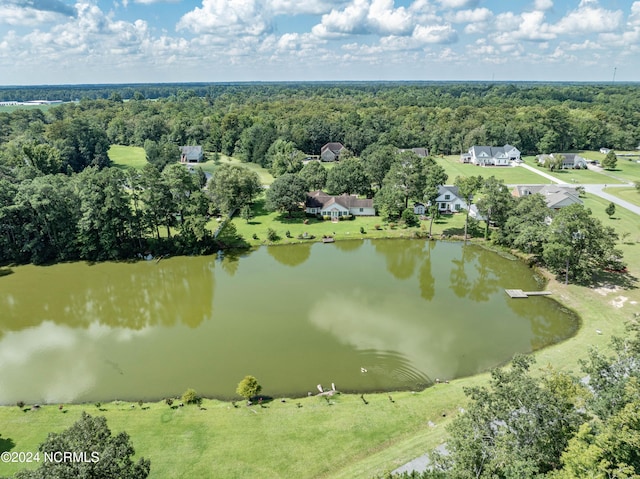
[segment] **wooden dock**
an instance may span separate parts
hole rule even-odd
[[[548,295],[553,294],[549,291],[530,291],[526,292],[519,289],[505,289],[505,292],[512,298],[527,298],[530,296],[537,296]]]

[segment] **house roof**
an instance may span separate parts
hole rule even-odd
[[[427,148],[419,147],[415,147],[417,148],[403,149],[402,149],[397,150],[401,153],[407,151],[411,151],[417,155],[421,157],[426,157],[430,154],[429,153]]]
[[[582,200],[579,198],[579,194],[573,186],[555,185],[517,185],[512,192],[512,196],[521,197],[537,193],[543,196],[548,207],[553,209],[575,203],[579,203],[582,204]]]
[[[373,199],[359,199],[357,196],[344,194],[336,196],[331,195],[319,190],[311,192],[308,192],[305,204],[306,207],[326,209],[332,205],[335,204],[347,209],[352,208],[373,208]]]
[[[491,158],[504,157],[508,156],[507,154],[514,149],[517,150],[514,146],[508,144],[501,147],[491,146],[481,146],[475,145],[470,148],[469,152],[478,157],[482,157],[482,156]]]
[[[446,194],[451,194],[458,198],[460,198],[459,188],[457,186],[451,185],[443,185],[439,186],[439,193],[438,191],[439,196]]]
[[[337,155],[339,154],[341,150],[345,148],[341,143],[337,142],[330,142],[321,147],[321,153],[323,153],[328,149]]]
[[[180,148],[182,153],[186,158],[188,160],[197,160],[203,157],[203,153],[202,146],[181,146]]]

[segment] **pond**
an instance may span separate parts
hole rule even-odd
[[[503,289],[537,290],[541,287],[528,266],[473,245],[412,240],[356,240],[326,244],[320,243],[263,247],[239,257],[184,257],[129,263],[75,263],[41,267],[31,265],[14,268],[14,273],[0,278],[0,404],[14,404],[19,401],[44,403],[152,399],[178,395],[190,386],[206,397],[234,398],[236,385],[247,373],[258,377],[264,393],[275,397],[315,394],[319,385],[355,392],[424,388],[435,380],[469,376],[509,360],[515,352],[529,352],[572,336],[578,328],[579,318],[549,298],[510,299]]]

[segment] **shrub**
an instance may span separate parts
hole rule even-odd
[[[377,224],[373,227],[377,230],[381,230],[382,229],[381,225]]]
[[[268,241],[273,242],[277,241],[279,238],[276,231],[274,229],[270,228],[268,228],[267,233],[267,237]]]
[[[364,228],[362,225],[360,228],[360,232],[361,234],[365,234],[366,233]]]
[[[285,234],[285,235],[287,238],[291,238],[292,237],[290,232],[288,229]]]
[[[198,404],[201,402],[201,398],[200,398],[195,390],[191,388],[188,388],[183,394],[181,399],[184,404]]]
[[[21,408],[22,409],[25,405],[26,404],[22,401],[18,401],[17,403],[17,407]]]
[[[248,400],[249,399],[259,394],[262,388],[255,377],[248,375],[238,384],[236,391],[237,394]]]
[[[322,215],[322,219],[325,221],[327,221],[331,220],[331,217],[327,215],[323,216]]]
[[[258,240],[259,239],[256,233],[255,232],[252,236],[252,237],[254,240]]]
[[[174,401],[173,400],[172,398],[167,398],[166,397],[165,402],[168,406],[172,406]]]

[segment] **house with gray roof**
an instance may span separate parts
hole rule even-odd
[[[181,154],[180,163],[198,163],[203,161],[203,151],[202,146],[180,146]]]
[[[471,163],[480,166],[510,166],[511,161],[519,161],[521,153],[516,147],[507,144],[501,147],[489,146],[472,146],[467,153],[463,153],[460,160],[464,163]]]
[[[536,157],[539,164],[544,165],[549,161],[552,161],[559,157],[562,158],[562,162],[560,166],[561,169],[587,169],[587,160],[583,157],[574,153],[553,153],[549,155],[543,154]]]
[[[345,148],[341,143],[337,142],[330,142],[321,147],[321,152],[320,157],[321,161],[329,162],[338,161],[341,153]]]
[[[534,194],[539,194],[543,196],[548,207],[555,210],[577,203],[583,204],[575,187],[564,185],[550,184],[552,185],[516,185],[512,191],[513,197],[522,197]]]
[[[306,213],[337,218],[350,215],[357,216],[375,216],[375,210],[372,199],[361,199],[354,195],[341,194],[337,196],[331,195],[319,190],[308,192],[305,203],[305,209]]]

